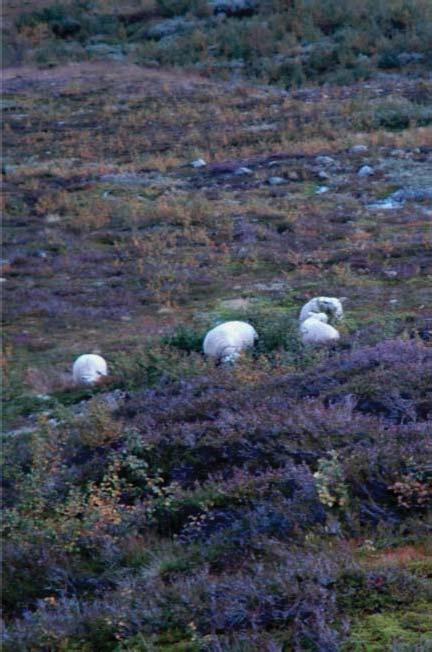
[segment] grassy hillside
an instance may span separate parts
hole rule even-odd
[[[4,12],[12,62],[24,64],[4,72],[4,247],[2,264],[4,299],[4,443],[4,650],[82,652],[280,651],[407,652],[431,647],[432,349],[432,176],[431,83],[428,71],[428,3],[390,2],[354,4],[262,2],[250,15],[214,18],[205,3],[161,2],[72,4],[10,3]],[[298,312],[307,299],[321,294],[347,297],[339,344],[317,350],[304,347],[298,338]],[[229,318],[250,320],[259,333],[258,345],[233,368],[216,366],[201,355],[201,340],[209,327]],[[71,383],[71,363],[81,352],[100,351],[108,361],[111,375],[96,389],[79,389]],[[315,73],[309,61],[318,45],[339,53],[344,32],[368,58],[368,83],[339,57]],[[268,74],[267,61],[300,46],[301,79]],[[192,34],[148,38],[148,29],[176,15],[196,25]],[[270,35],[256,37],[262,51],[242,50],[241,80],[232,81],[235,42],[245,43],[266,23]],[[201,32],[202,56],[192,54]],[[87,48],[98,43],[110,46],[92,53]],[[200,157],[207,163],[199,169],[190,164]],[[421,54],[420,58],[399,58],[405,52]]]
[[[35,62],[44,67],[61,62],[91,60],[127,60],[149,66],[168,65],[197,70],[204,75],[218,76],[227,79],[243,77],[288,88],[300,86],[308,81],[343,84],[369,79],[384,71],[413,71],[432,69],[432,6],[429,0],[362,0],[347,0],[340,2],[333,0],[180,0],[130,0],[121,3],[104,0],[75,0],[71,2],[51,2],[6,3],[4,39],[6,62],[13,63]]]

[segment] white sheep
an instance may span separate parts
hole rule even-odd
[[[301,310],[299,319],[300,323],[304,322],[307,319],[317,313],[325,313],[331,321],[338,321],[342,319],[344,314],[341,299],[330,297],[316,297],[306,303]],[[318,320],[322,322],[322,319]]]
[[[81,385],[92,385],[98,382],[102,377],[107,375],[107,363],[101,356],[94,354],[85,354],[78,357],[73,364],[73,379],[76,384]]]
[[[204,354],[224,363],[234,363],[239,356],[242,350],[252,347],[258,338],[256,331],[250,324],[240,321],[230,321],[221,324],[209,331],[204,338],[203,347]]]
[[[300,332],[303,344],[323,344],[336,341],[338,340],[340,336],[338,331],[332,326],[328,324],[328,316],[324,313],[313,313],[308,318],[301,322],[300,327]]]

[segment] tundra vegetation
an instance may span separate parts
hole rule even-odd
[[[4,331],[3,551],[4,651],[116,652],[281,651],[402,652],[431,649],[432,350],[432,299],[431,196],[432,159],[429,2],[402,0],[379,2],[262,2],[243,15],[213,16],[206,2],[161,0],[106,2],[8,2],[5,11],[6,69],[4,75],[3,249]],[[339,341],[330,347],[304,347],[300,339],[298,316],[307,299],[322,296],[346,297]],[[213,326],[230,319],[249,322],[260,335],[255,348],[243,354],[234,367],[219,366],[202,355],[202,338]],[[94,387],[73,384],[71,365],[82,352],[102,351],[110,374]],[[194,168],[190,162],[200,159],[207,165]]]

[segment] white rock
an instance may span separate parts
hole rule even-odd
[[[240,176],[245,175],[249,175],[253,174],[253,172],[250,168],[246,167],[240,167],[235,170],[234,174]]]
[[[367,152],[368,151],[368,147],[367,146],[362,144],[358,144],[351,147],[349,151],[353,154],[362,154]]]
[[[359,177],[367,177],[372,176],[376,173],[373,167],[367,165],[363,165],[359,170],[358,173],[357,173]]]
[[[329,187],[327,186],[320,186],[316,189],[315,194],[324,194],[328,192],[329,191]]]
[[[107,363],[101,356],[94,354],[84,354],[77,358],[73,365],[73,378],[75,383],[79,385],[92,385],[98,382],[102,377],[107,375]]]
[[[200,158],[191,162],[191,166],[196,169],[204,167],[207,165],[205,161],[201,158]]]
[[[269,177],[268,181],[269,185],[275,186],[276,185],[281,185],[287,183],[286,179],[276,176],[271,176],[273,177]]]
[[[230,321],[221,324],[210,330],[204,338],[203,347],[204,354],[225,363],[233,363],[239,356],[242,351],[253,346],[258,337],[256,331],[250,324],[240,321]]]

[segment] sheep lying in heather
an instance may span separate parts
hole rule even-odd
[[[344,314],[341,299],[330,297],[316,297],[306,303],[301,310],[299,319],[300,323],[304,322],[307,319],[318,313],[325,313],[329,319],[329,320],[334,322],[342,319]],[[318,320],[322,322],[322,319]]]
[[[204,354],[217,360],[224,363],[234,363],[237,359],[242,351],[253,346],[258,337],[254,328],[249,323],[238,321],[230,321],[219,325],[208,332],[204,339],[203,346]]]
[[[107,363],[101,356],[94,354],[85,354],[78,357],[73,364],[73,380],[78,385],[92,385],[98,382],[102,377],[107,375]]]
[[[300,331],[302,342],[305,344],[324,344],[329,342],[333,342],[338,340],[340,336],[338,331],[332,326],[328,324],[328,316],[324,313],[311,313],[313,314],[300,323]]]

